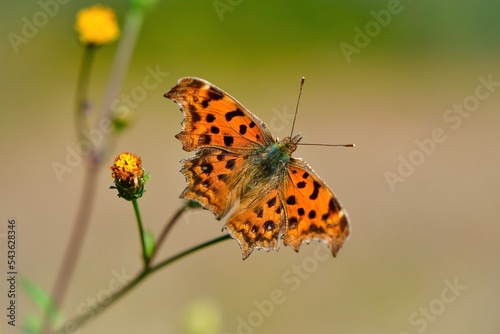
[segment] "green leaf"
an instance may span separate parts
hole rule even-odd
[[[39,315],[36,315],[32,313],[28,314],[23,317],[23,333],[29,334],[33,333],[39,333],[42,331],[43,321],[43,317]]]
[[[42,327],[45,315],[47,315],[49,320],[51,324],[56,324],[62,322],[63,317],[56,308],[56,307],[49,293],[35,283],[26,278],[22,277],[20,281],[21,285],[21,289],[25,292],[28,297],[37,307],[41,311],[42,315],[36,319],[36,316],[32,316],[29,320],[27,324],[29,329],[38,326]]]

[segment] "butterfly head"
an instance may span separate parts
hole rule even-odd
[[[276,141],[283,147],[284,151],[290,152],[289,153],[289,154],[293,153],[296,149],[298,144],[303,137],[300,133],[292,137],[288,137],[284,138],[282,142],[280,144],[278,138]]]

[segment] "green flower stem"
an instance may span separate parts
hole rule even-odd
[[[86,45],[78,78],[76,92],[75,121],[75,129],[78,141],[84,140],[83,131],[89,129],[88,118],[89,111],[88,90],[90,74],[95,52],[96,46],[92,45]]]
[[[145,237],[144,230],[140,213],[137,199],[133,199],[132,201],[137,221],[140,237],[141,240],[142,254],[144,268],[149,268],[150,258],[147,253]]]
[[[57,331],[54,333],[59,334],[73,333],[91,319],[97,316],[140,283],[153,273],[182,258],[206,247],[216,244],[225,240],[230,239],[230,235],[224,235],[193,247],[166,259],[154,266],[150,267],[144,267],[140,273],[121,289],[101,302],[95,305],[85,313],[67,322]]]

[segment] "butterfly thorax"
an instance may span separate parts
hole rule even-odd
[[[263,183],[274,184],[281,181],[287,166],[292,158],[291,156],[297,147],[297,143],[303,138],[300,134],[293,137],[287,137],[282,140],[276,139],[275,142],[270,145],[263,145],[249,157],[252,165],[256,167],[252,176],[249,180],[249,185],[261,184]]]

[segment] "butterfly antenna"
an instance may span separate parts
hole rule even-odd
[[[295,114],[293,120],[292,126],[291,133],[290,137],[292,137],[294,129],[296,119],[298,111],[299,104],[301,96],[302,90],[305,80],[304,76],[303,78],[302,76],[301,80],[299,93],[296,106]]]
[[[305,81],[305,77],[302,77],[300,85],[300,88],[296,106],[296,108],[293,120],[291,132],[290,137],[291,138],[293,134],[295,123],[298,111],[299,104],[301,96],[303,86]],[[329,146],[348,147],[355,147],[355,144],[325,144],[305,143],[297,143],[297,145],[314,146]]]
[[[297,143],[297,145],[310,146],[332,146],[349,147],[355,147],[355,144],[326,144],[308,143]]]

